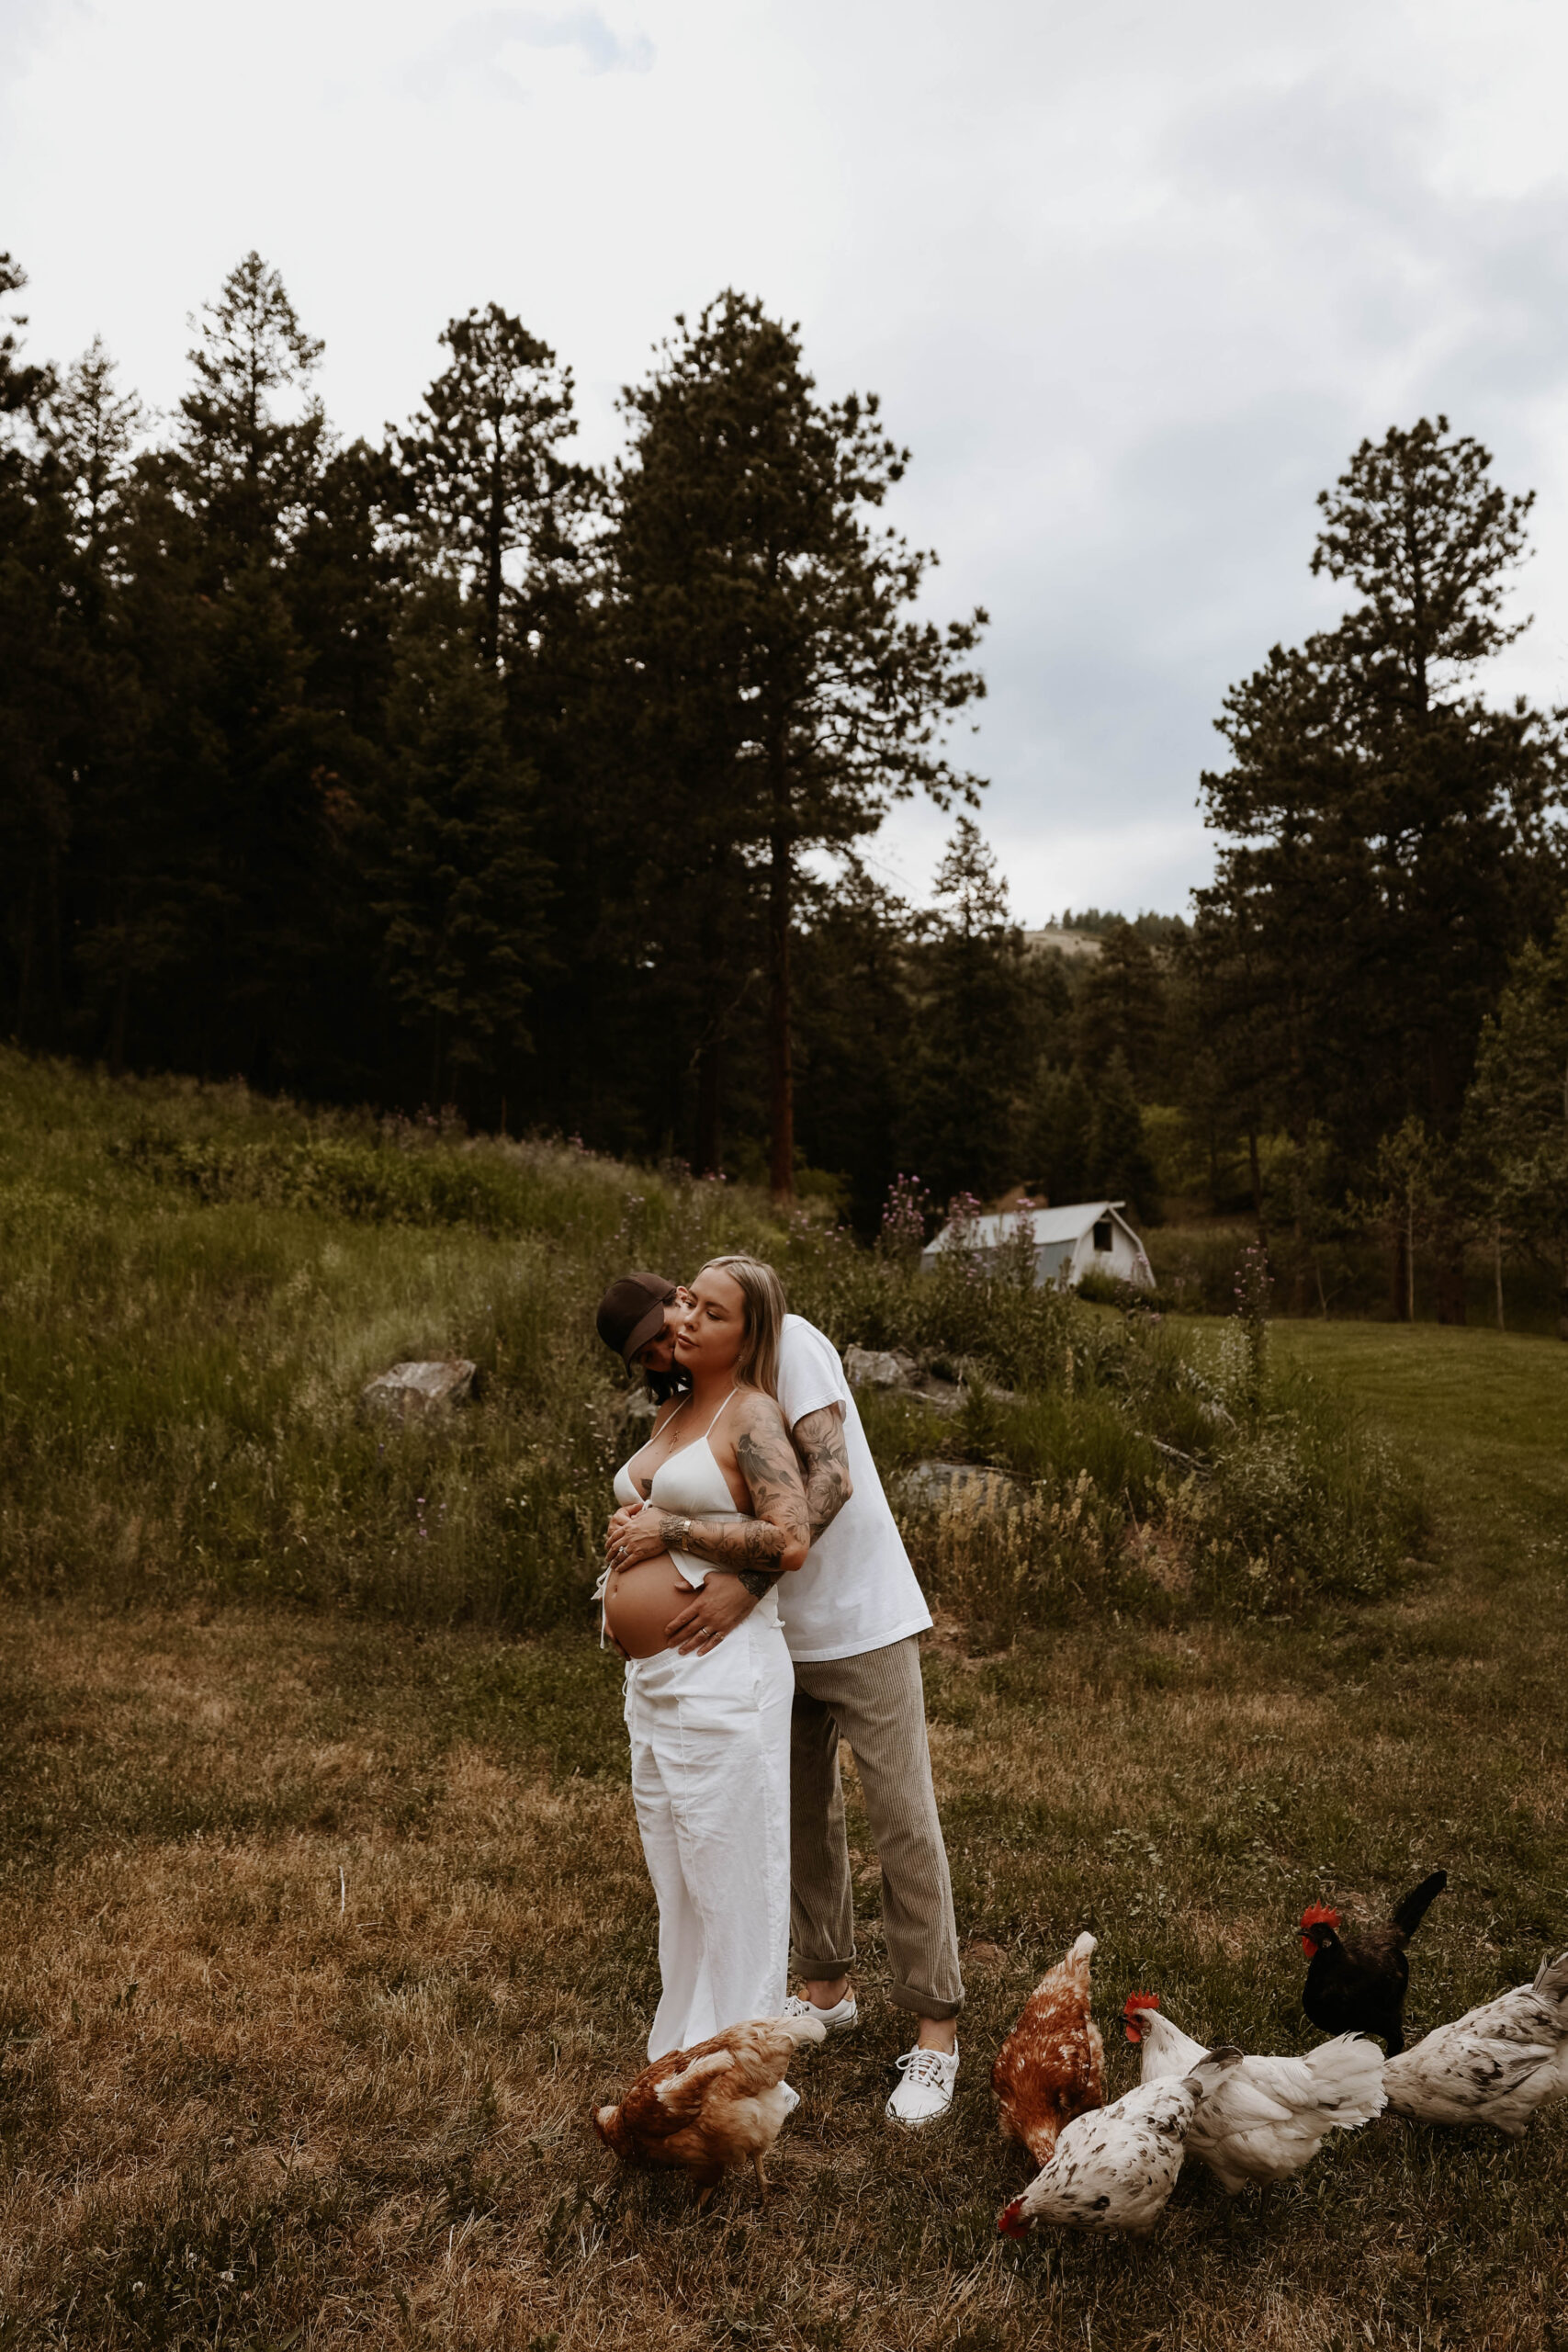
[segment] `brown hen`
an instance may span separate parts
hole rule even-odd
[[[764,2197],[768,2187],[763,2163],[796,2099],[784,2078],[799,2042],[824,2041],[825,2030],[816,2018],[789,2016],[741,2023],[684,2051],[671,2052],[644,2069],[618,2105],[601,2107],[592,2117],[598,2137],[622,2159],[685,2170],[698,2188],[698,2209],[706,2205],[725,2170],[750,2163]]]
[[[1091,2015],[1089,1962],[1097,1939],[1087,1932],[1080,1935],[1064,1959],[1047,1973],[1031,1996],[992,2067],[992,2086],[999,2103],[1001,2134],[1021,2141],[1043,2167],[1052,2158],[1059,2133],[1069,2121],[1104,2103],[1102,2037]]]

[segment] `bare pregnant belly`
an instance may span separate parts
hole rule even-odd
[[[692,1597],[694,1589],[683,1579],[670,1555],[663,1552],[627,1570],[613,1572],[604,1589],[604,1606],[606,1627],[627,1655],[637,1659],[650,1657],[668,1647],[665,1627]]]

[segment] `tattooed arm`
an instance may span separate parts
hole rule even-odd
[[[806,1416],[794,1427],[794,1442],[803,1464],[813,1544],[850,1499],[853,1490],[848,1464],[842,1407],[835,1403]]]
[[[811,1517],[799,1458],[777,1400],[760,1392],[743,1392],[738,1402],[734,1442],[737,1464],[747,1487],[759,1527],[764,1523],[781,1533],[784,1542],[772,1566],[785,1572],[803,1566],[812,1541]]]
[[[744,1396],[737,1405],[734,1436],[736,1460],[756,1514],[691,1518],[659,1508],[627,1508],[611,1521],[607,1549],[625,1566],[666,1549],[682,1552],[738,1577],[755,1599],[761,1599],[783,1573],[801,1565],[810,1543],[820,1530],[796,1453],[774,1401],[760,1395]],[[801,1430],[815,1430],[822,1464],[817,1473],[825,1526],[851,1491],[836,1406],[803,1420]]]
[[[711,1581],[681,1610],[666,1629],[666,1640],[683,1654],[708,1651],[743,1619],[783,1574],[801,1566],[811,1541],[809,1511],[799,1462],[776,1400],[757,1392],[744,1392],[738,1397],[731,1430],[735,1460],[756,1517],[692,1522],[671,1513],[660,1514],[671,1544],[678,1550],[703,1548],[700,1555],[734,1573],[716,1588]],[[723,1547],[736,1556],[721,1560],[715,1556]]]
[[[626,1507],[612,1519],[606,1541],[606,1555],[626,1567],[671,1549],[688,1555],[722,1572],[737,1575],[755,1598],[761,1598],[784,1570],[784,1531],[766,1520],[737,1514],[726,1517],[691,1518],[652,1506]]]

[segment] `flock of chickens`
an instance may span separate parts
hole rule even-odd
[[[1122,2011],[1127,2040],[1142,2051],[1140,2084],[1106,2106],[1102,2037],[1091,2013],[1090,1961],[1097,1940],[1085,1932],[1032,1992],[991,2072],[1004,2136],[1020,2141],[1042,2168],[998,2218],[1004,2234],[1023,2237],[1036,2222],[1144,2237],[1155,2227],[1189,2153],[1211,2169],[1227,2193],[1290,2178],[1315,2155],[1330,2131],[1357,2129],[1384,2109],[1438,2124],[1486,2123],[1517,2136],[1542,2103],[1568,2094],[1568,1950],[1543,1962],[1534,1978],[1405,2047],[1403,2028],[1410,1939],[1448,1879],[1439,1870],[1406,1895],[1383,1925],[1342,1935],[1337,1912],[1314,1905],[1303,1915],[1300,1939],[1310,1962],[1302,2002],[1308,2020],[1334,2037],[1303,2057],[1249,2055],[1232,2046],[1206,2050],[1162,2012],[1157,1995],[1133,1993]],[[784,2078],[797,2045],[825,2039],[818,2019],[794,2017],[750,2021],[648,2066],[617,2106],[602,2107],[592,2118],[599,2137],[621,2157],[680,2168],[692,2176],[705,2206],[726,2169],[750,2162],[765,2194],[764,2159],[797,2098]]]

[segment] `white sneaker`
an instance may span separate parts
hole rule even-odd
[[[820,2007],[801,1996],[791,1995],[785,2000],[783,2014],[791,2017],[808,2017],[819,2022],[829,2035],[845,2032],[858,2024],[858,2003],[852,1990],[829,2007]]]
[[[957,2048],[951,2053],[918,2046],[897,2058],[897,2064],[902,2078],[886,2106],[887,2119],[916,2129],[940,2119],[951,2109],[959,2061]]]

